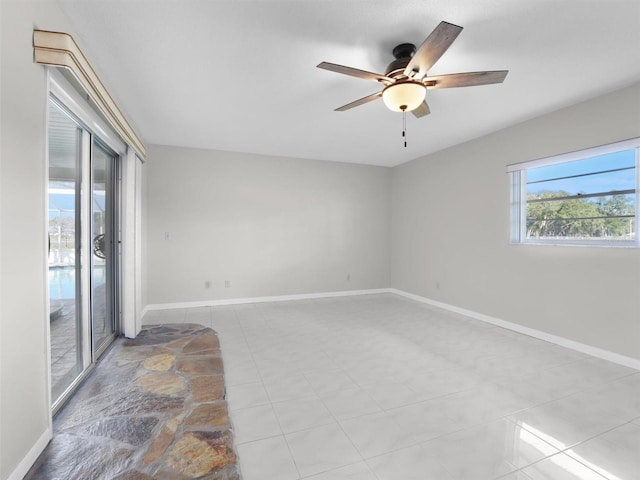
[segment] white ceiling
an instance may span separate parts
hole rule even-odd
[[[640,0],[454,0],[406,1],[318,0],[59,0],[75,28],[76,38],[114,96],[147,143],[392,166],[560,108],[640,81]],[[401,146],[402,115],[388,111],[381,100],[341,113],[332,109],[379,90],[379,84],[315,68],[323,60],[381,73],[392,59],[391,49],[401,42],[420,44],[442,19],[464,27],[463,32],[428,74],[507,69],[511,71],[503,84],[453,89],[430,90],[427,95],[432,114],[419,120],[408,114],[408,148]]]

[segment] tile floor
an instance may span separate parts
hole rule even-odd
[[[391,294],[158,311],[146,314],[144,323],[193,322],[212,327],[219,333],[225,367],[228,400],[244,480],[479,480],[500,478],[505,480],[588,479],[632,480],[640,478],[640,372]]]

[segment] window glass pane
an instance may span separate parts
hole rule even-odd
[[[592,157],[570,162],[566,162],[542,167],[527,169],[527,184],[558,178],[589,174],[606,170],[635,167],[635,149],[631,149],[610,154]],[[578,181],[584,177],[578,177]]]
[[[571,195],[599,193],[633,190],[635,187],[635,168],[628,168],[624,170],[619,170],[611,172],[595,173],[584,176],[569,178],[563,178],[541,181],[535,183],[527,182],[527,194],[543,195],[546,193],[558,193],[564,196]]]
[[[527,238],[552,239],[572,238],[576,239],[605,238],[609,240],[633,240],[635,236],[635,214],[636,194],[625,195],[605,196],[582,199],[554,199],[554,195],[544,196],[545,200],[540,202],[527,202]]]

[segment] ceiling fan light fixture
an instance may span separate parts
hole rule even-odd
[[[426,92],[426,87],[421,83],[413,81],[405,81],[403,82],[397,82],[390,85],[385,88],[382,93],[382,97],[385,104],[390,110],[397,112],[410,112],[416,109],[421,105],[425,98]]]

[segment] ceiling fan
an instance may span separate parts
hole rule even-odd
[[[460,87],[502,83],[509,70],[470,72],[431,76],[426,75],[429,70],[447,50],[463,29],[462,27],[442,21],[417,49],[412,43],[404,43],[395,47],[392,52],[395,58],[387,67],[384,75],[323,61],[316,67],[335,72],[381,83],[385,87],[380,91],[339,107],[334,111],[344,111],[367,103],[382,97],[385,104],[390,110],[400,112],[412,112],[418,118],[428,115],[430,111],[425,99],[426,89]]]

